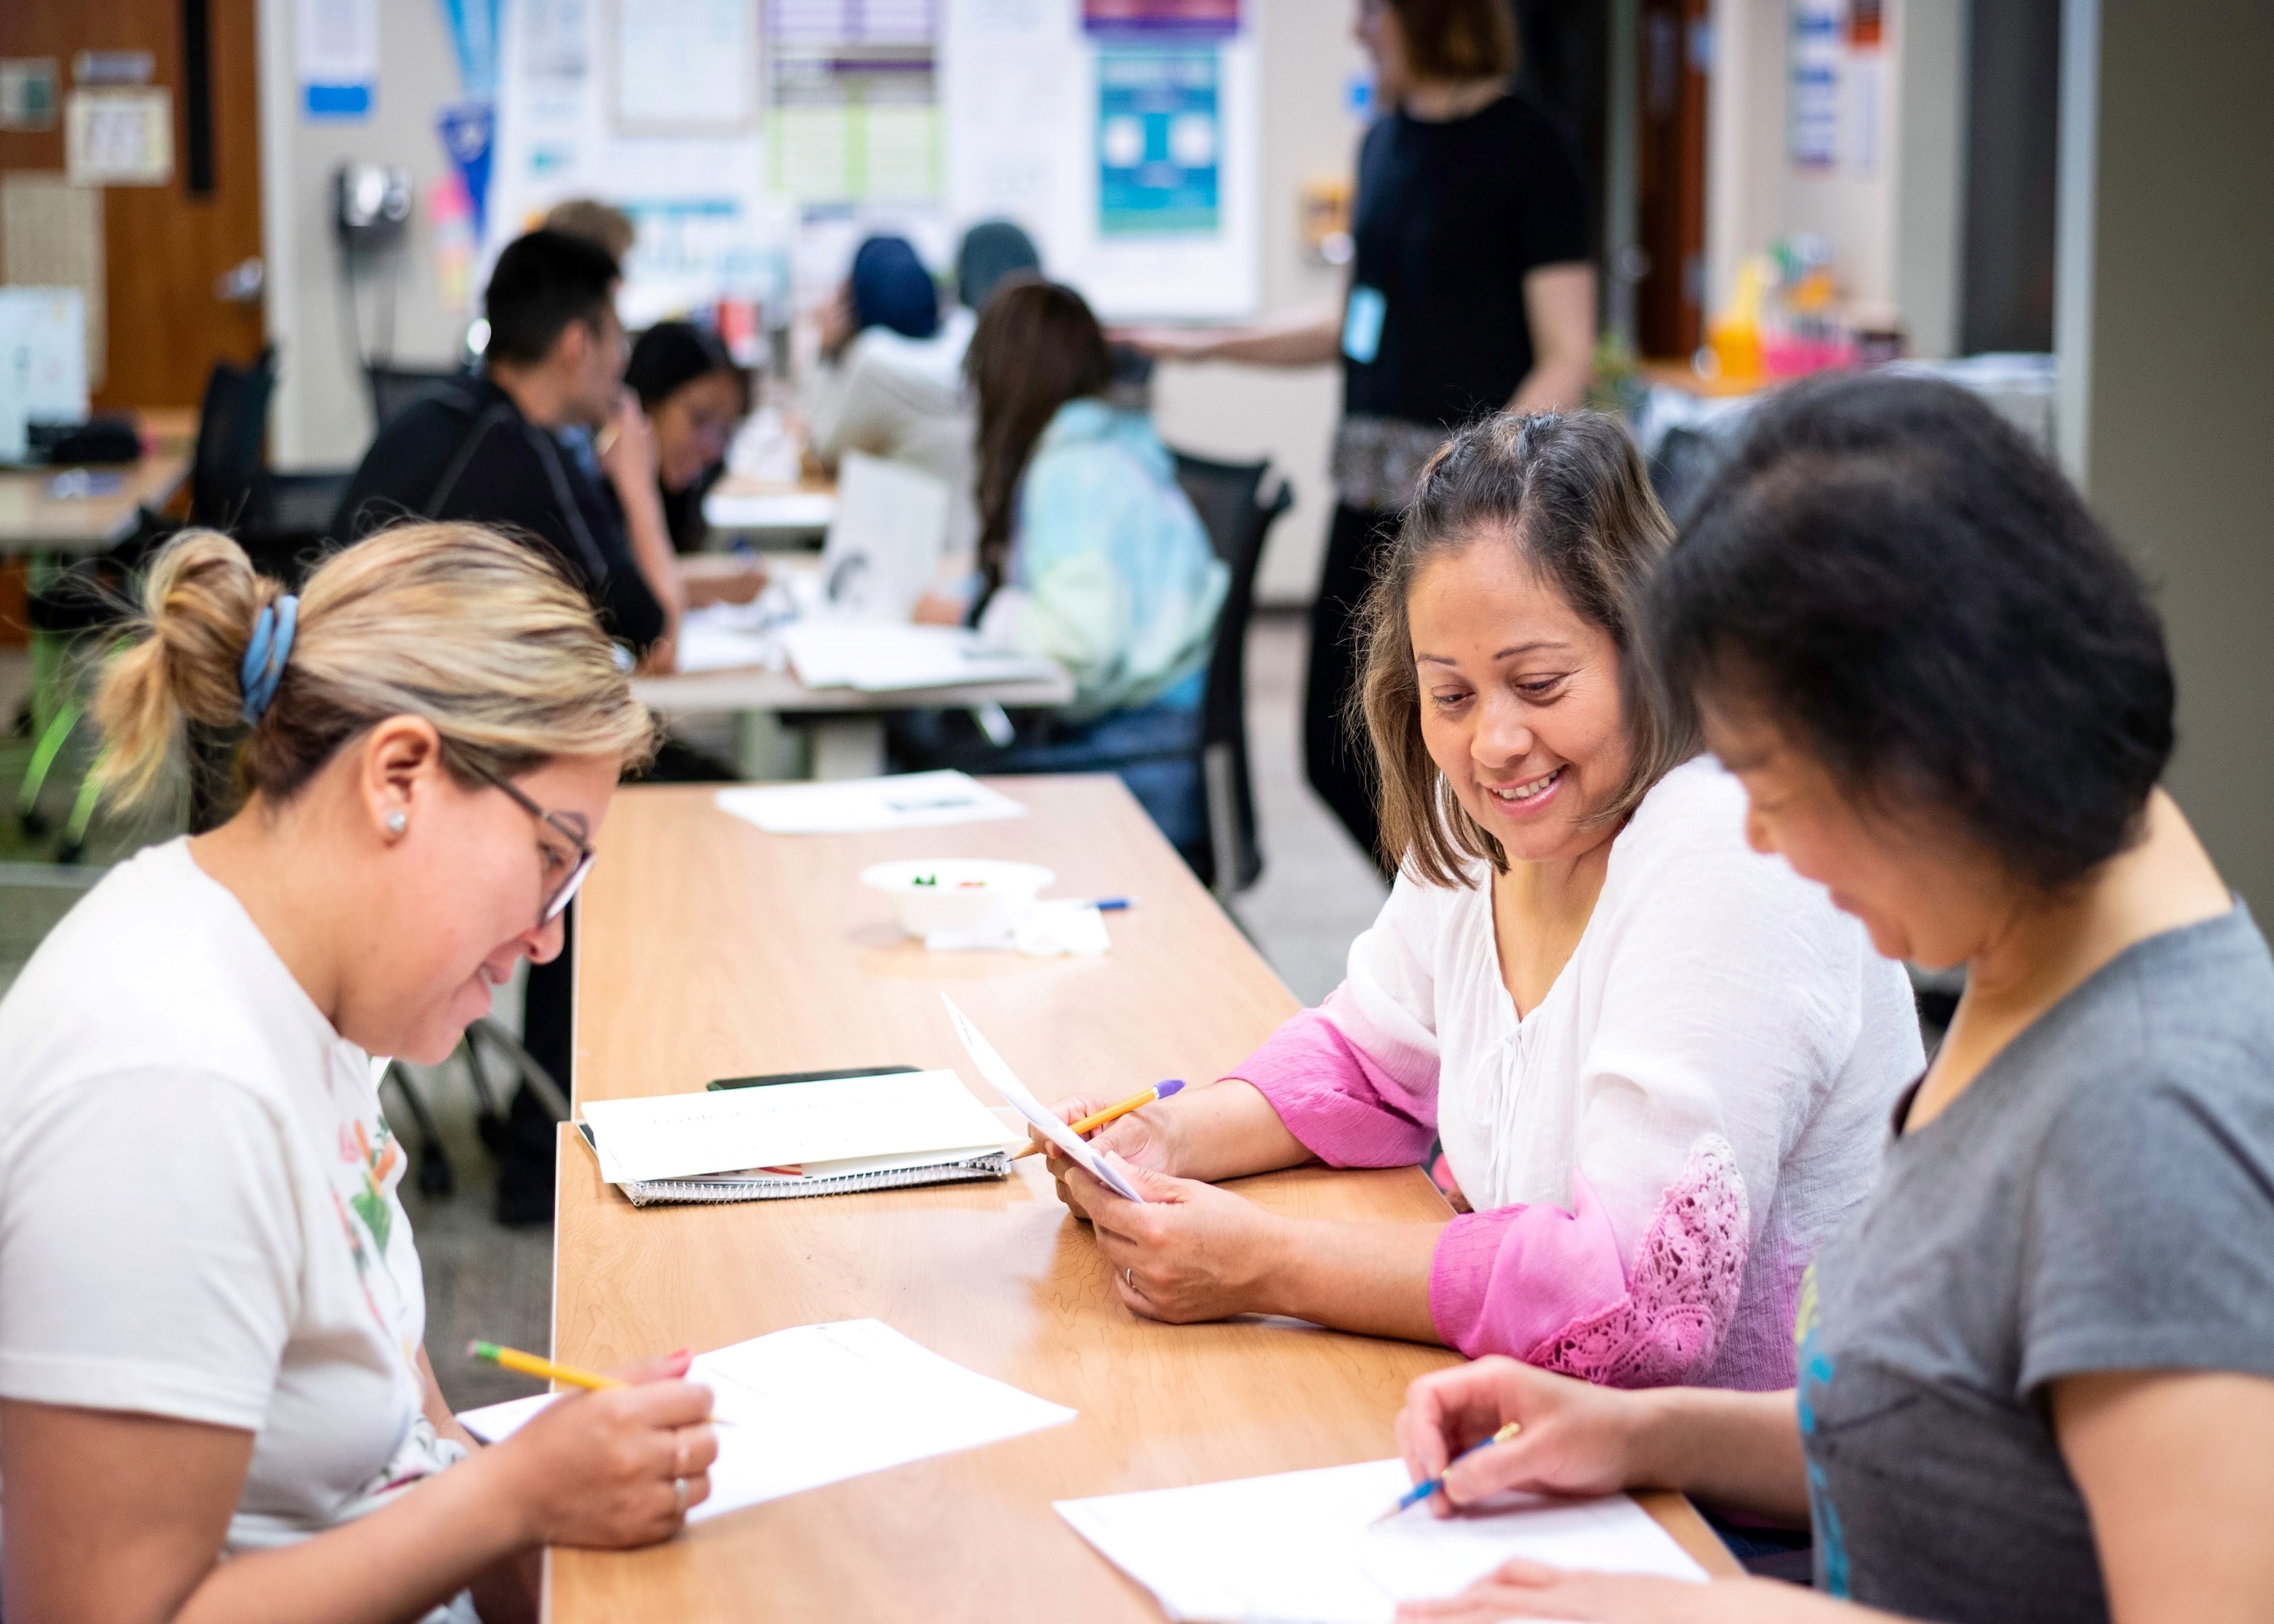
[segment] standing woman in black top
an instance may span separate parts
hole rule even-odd
[[[1314,311],[1234,331],[1153,330],[1128,336],[1162,357],[1302,367],[1341,359],[1344,374],[1344,413],[1332,452],[1337,503],[1313,613],[1305,708],[1305,756],[1307,778],[1358,841],[1388,869],[1398,855],[1378,853],[1376,815],[1359,753],[1344,722],[1356,659],[1350,626],[1374,563],[1427,457],[1463,422],[1504,409],[1532,411],[1577,406],[1589,380],[1596,324],[1585,187],[1575,144],[1540,107],[1511,87],[1517,48],[1510,0],[1359,0],[1354,33],[1374,61],[1381,117],[1366,134],[1359,160],[1352,284],[1341,311]]]

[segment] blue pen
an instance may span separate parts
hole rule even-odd
[[[1088,905],[1101,912],[1127,911],[1133,905],[1129,898],[1106,898],[1094,900]]]
[[[1378,1522],[1389,1520],[1440,1491],[1443,1487],[1444,1473],[1416,1485],[1397,1500],[1396,1503],[1374,1521]],[[1521,1423],[1509,1422],[1490,1436],[1474,1444],[1453,1458],[1457,1462],[1480,1451],[1512,1440],[1521,1432]]]

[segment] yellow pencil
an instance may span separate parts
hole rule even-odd
[[[1116,1119],[1178,1092],[1184,1086],[1181,1079],[1170,1079],[1069,1124],[1071,1131],[1079,1137],[1084,1137]],[[1012,1159],[1016,1160],[1042,1152],[1045,1147],[1044,1142],[1037,1138],[1025,1149],[1015,1154]]]
[[[485,1360],[520,1373],[589,1390],[599,1390],[620,1387],[629,1385],[618,1379],[558,1364],[541,1357],[484,1341],[473,1341],[468,1346],[469,1357]]]

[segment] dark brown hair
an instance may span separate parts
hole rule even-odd
[[[1037,280],[1004,283],[990,299],[971,339],[965,362],[965,372],[978,398],[975,495],[981,523],[977,553],[988,592],[999,586],[1009,550],[1018,484],[1042,432],[1058,410],[1070,401],[1102,394],[1111,381],[1111,362],[1103,330],[1085,301],[1069,288]]]
[[[1715,477],[1650,593],[1653,665],[1679,692],[1699,694],[1709,710],[1766,721],[1826,768],[1856,805],[1902,815],[1926,808],[1950,816],[2011,872],[2048,893],[2068,887],[2141,838],[2144,808],[2174,749],[2175,683],[2159,618],[2138,573],[2052,460],[1983,399],[1941,380],[1863,372],[1796,383],[1759,408],[1737,456]]]
[[[1364,723],[1378,768],[1382,855],[1428,883],[1449,888],[1467,885],[1467,863],[1481,858],[1504,872],[1508,861],[1498,841],[1468,816],[1426,748],[1407,605],[1412,585],[1424,565],[1477,545],[1509,546],[1586,622],[1608,633],[1619,652],[1622,717],[1631,756],[1628,776],[1595,816],[1601,823],[1622,820],[1659,779],[1699,748],[1695,716],[1649,680],[1635,637],[1644,589],[1653,570],[1672,545],[1672,529],[1651,488],[1641,456],[1621,418],[1596,411],[1494,416],[1460,430],[1425,464],[1415,493],[1359,613],[1362,675],[1351,700],[1351,726]]]
[[[1509,75],[1514,71],[1517,63],[1517,39],[1511,0],[1385,0],[1403,34],[1409,69],[1416,78],[1457,80]]]

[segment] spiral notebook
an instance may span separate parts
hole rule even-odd
[[[969,1093],[953,1071],[825,1077],[761,1088],[586,1102],[577,1129],[607,1178],[636,1205],[778,1199],[1006,1177],[1012,1153],[1026,1141]]]

